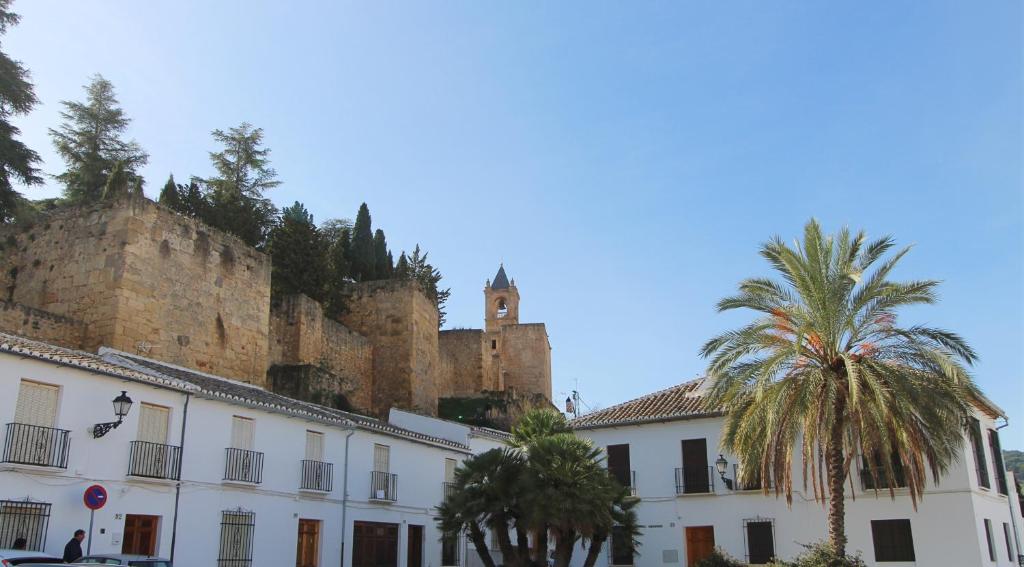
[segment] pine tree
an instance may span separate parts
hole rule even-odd
[[[353,230],[350,254],[351,274],[356,281],[367,281],[375,279],[376,265],[371,216],[366,203],[362,203],[357,214]]]
[[[263,139],[263,130],[244,122],[240,126],[224,131],[218,129],[212,132],[213,138],[224,147],[221,151],[209,153],[217,175],[204,179],[195,179],[206,186],[208,194],[206,212],[200,217],[209,224],[236,235],[252,246],[262,248],[276,219],[277,211],[269,199],[264,196],[264,192],[280,185],[276,172],[269,164],[270,149],[262,147]]]
[[[10,122],[11,116],[27,114],[37,102],[33,86],[29,81],[29,72],[21,63],[12,59],[0,50],[0,134],[0,223],[12,220],[22,198],[13,187],[14,180],[24,185],[35,185],[43,182],[35,165],[40,162],[40,156],[17,139],[21,131]],[[20,16],[9,11],[11,0],[0,0],[0,36],[19,22]]]
[[[374,250],[375,272],[376,279],[389,279],[393,271],[393,262],[390,257],[387,247],[386,238],[382,229],[377,229],[374,234]]]
[[[177,185],[177,191],[181,204],[180,212],[185,215],[194,218],[205,219],[209,216],[208,212],[210,208],[209,203],[205,196],[202,192],[198,182],[194,179],[187,185]]]
[[[344,312],[345,308],[343,288],[351,278],[350,274],[351,266],[349,261],[351,241],[351,223],[346,220],[335,219],[332,221],[328,221],[321,230],[328,244],[328,274],[324,304],[325,313],[330,317],[336,318]]]
[[[417,243],[412,255],[407,259],[409,278],[417,281],[424,293],[434,301],[439,313],[439,328],[446,322],[446,314],[444,307],[450,295],[450,288],[440,289],[438,285],[442,278],[441,272],[427,262],[428,253],[422,253],[420,247]]]
[[[95,75],[86,87],[86,103],[65,101],[61,103],[66,109],[60,113],[64,123],[57,130],[49,129],[55,148],[67,165],[67,170],[56,178],[65,186],[64,195],[71,202],[93,202],[101,199],[109,176],[118,162],[122,162],[122,166],[130,186],[142,186],[142,180],[136,170],[148,162],[148,154],[134,141],[125,141],[120,138],[131,122],[119,106],[112,84],[100,75]]]
[[[408,259],[404,251],[402,251],[396,265],[395,272],[393,277],[394,279],[403,280],[411,279],[411,273]]]
[[[312,216],[301,203],[295,202],[293,206],[283,209],[280,221],[271,232],[268,246],[272,259],[272,277],[271,281],[272,293],[276,295],[302,293],[318,301],[323,301],[327,271],[327,257],[325,244]]]
[[[185,211],[183,202],[177,186],[174,181],[173,174],[171,174],[160,193],[158,201],[160,204],[184,215]]]

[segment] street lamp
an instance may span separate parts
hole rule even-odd
[[[728,466],[728,462],[721,453],[715,463],[716,468],[723,482],[729,490],[733,490],[733,481],[725,477],[727,470]]]
[[[94,438],[99,438],[104,436],[111,430],[118,427],[122,423],[124,418],[129,412],[133,402],[127,395],[126,391],[122,391],[113,401],[114,411],[118,421],[112,422],[98,423],[93,426],[92,431]]]

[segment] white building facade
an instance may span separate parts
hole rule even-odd
[[[465,541],[443,541],[433,518],[457,467],[476,448],[502,445],[504,434],[399,412],[395,424],[282,397],[257,387],[106,349],[94,356],[0,333],[0,417],[5,440],[0,461],[0,548],[12,547],[20,538],[25,547],[59,555],[76,529],[92,530],[82,546],[93,553],[137,553],[171,558],[179,566],[216,565],[226,567],[294,565],[300,567],[393,565],[397,567],[436,567],[465,564]],[[122,422],[97,438],[98,424],[117,421],[111,401],[123,391],[134,403]],[[87,487],[100,484],[108,495],[103,506],[91,515],[83,499]]]
[[[631,485],[640,501],[637,512],[643,535],[634,555],[622,539],[606,547],[603,560],[609,565],[692,565],[717,546],[739,560],[754,564],[765,563],[771,556],[789,560],[804,550],[803,545],[827,538],[826,505],[815,501],[812,489],[803,490],[799,456],[794,464],[793,504],[788,506],[784,496],[764,495],[759,484],[744,487],[737,482],[740,463],[734,455],[724,454],[718,449],[724,418],[701,408],[704,380],[697,380],[578,418],[573,422],[579,434],[607,451],[609,470],[623,482]],[[1021,513],[1012,476],[1005,470],[998,449],[998,430],[1005,417],[995,405],[982,400],[960,459],[936,486],[930,482],[916,510],[905,488],[896,487],[894,499],[886,486],[874,491],[874,476],[858,465],[847,485],[846,523],[849,553],[859,553],[870,566],[894,566],[1007,567],[1017,565],[1021,550]],[[725,475],[720,474],[716,463],[720,456],[726,460]]]

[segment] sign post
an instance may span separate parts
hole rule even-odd
[[[91,486],[86,489],[83,496],[84,506],[90,510],[90,516],[87,545],[86,554],[91,554],[91,543],[93,536],[94,515],[96,510],[100,509],[105,505],[108,495],[104,487],[97,484]]]

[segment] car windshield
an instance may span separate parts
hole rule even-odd
[[[113,565],[120,565],[122,564],[120,560],[111,558],[95,557],[85,557],[87,558],[82,558],[75,562],[77,564],[90,564]]]

